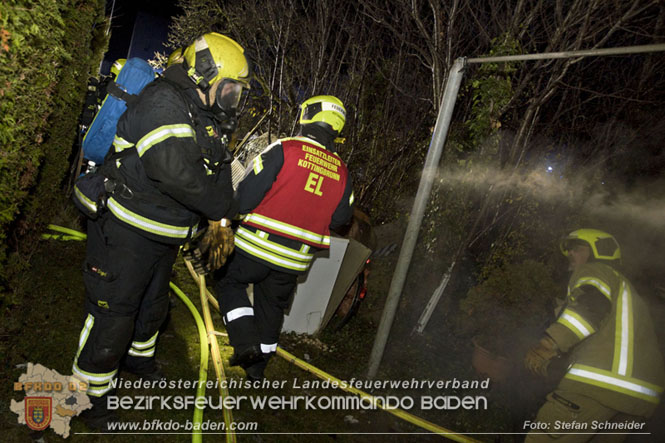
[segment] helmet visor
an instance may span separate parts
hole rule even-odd
[[[227,112],[237,109],[242,96],[244,88],[241,83],[230,79],[224,79],[218,87],[215,100],[218,107]]]

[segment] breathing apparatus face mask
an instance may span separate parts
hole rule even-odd
[[[224,79],[217,87],[214,98],[214,102],[211,108],[216,120],[219,122],[221,129],[225,132],[230,133],[234,132],[238,125],[237,114],[237,110],[244,91],[242,84],[230,79]]]

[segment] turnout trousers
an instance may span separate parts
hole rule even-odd
[[[221,313],[229,338],[230,343],[234,348],[236,353],[240,353],[252,346],[260,346],[265,362],[276,352],[277,344],[283,321],[284,310],[288,307],[290,298],[296,286],[297,275],[275,270],[237,251],[232,257],[225,274],[214,286]],[[248,296],[247,288],[251,282],[253,286],[253,306]]]
[[[87,315],[80,336],[78,350],[74,360],[73,373],[89,383],[88,394],[95,405],[102,403],[101,398],[111,390],[111,382],[116,375],[122,359],[124,367],[132,372],[146,373],[156,369],[154,357],[159,329],[166,318],[169,306],[168,287],[171,272],[178,250],[178,246],[159,243],[144,237],[123,225],[108,213],[96,220],[88,222],[88,235],[83,273],[83,278],[86,291],[85,310]]]

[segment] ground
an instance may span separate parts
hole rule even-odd
[[[84,243],[48,240],[42,242],[20,287],[24,303],[4,308],[0,334],[2,386],[0,410],[2,441],[16,442],[29,440],[30,429],[16,423],[16,415],[9,410],[9,399],[21,400],[21,395],[11,390],[27,362],[38,363],[68,375],[83,320],[83,289],[80,271],[84,253]],[[468,337],[457,336],[450,320],[465,283],[451,281],[450,300],[438,306],[423,334],[412,334],[415,324],[432,292],[439,282],[443,267],[431,257],[415,256],[377,378],[381,380],[468,381],[486,379],[472,367],[473,346]],[[511,362],[509,378],[491,381],[488,389],[403,389],[366,389],[370,394],[415,399],[415,405],[406,411],[451,431],[475,433],[472,437],[482,441],[514,442],[522,440],[521,429],[524,421],[533,417],[553,381],[545,383],[521,370],[521,362]],[[365,379],[368,360],[392,276],[405,226],[405,218],[376,228],[378,249],[395,244],[394,252],[373,258],[369,280],[369,294],[355,317],[339,332],[323,331],[317,338],[284,333],[279,345],[297,357],[341,380]],[[411,423],[380,410],[308,410],[301,405],[294,410],[286,407],[273,410],[244,407],[233,412],[236,422],[258,422],[259,433],[238,434],[238,441],[258,442],[343,441],[389,441],[402,442],[439,441],[439,437]],[[171,311],[160,340],[156,356],[169,380],[197,380],[199,369],[198,333],[189,311],[179,299],[172,295]],[[304,388],[304,384],[318,379],[284,359],[276,357],[269,365],[266,375],[270,380],[287,380],[283,389],[253,390],[231,389],[231,396],[329,396],[344,395],[340,390]],[[80,435],[88,431],[81,421],[73,418],[70,439],[77,441],[191,441],[189,433],[141,436]],[[467,395],[487,397],[487,409],[453,410],[419,408],[422,397]],[[121,421],[170,420],[184,422],[192,417],[192,408],[185,410],[120,410],[119,417]],[[172,280],[200,308],[198,290],[179,259]],[[664,415],[661,407],[649,426],[656,436],[664,434],[657,428]],[[222,422],[221,411],[207,409],[203,418]],[[160,390],[125,391],[124,395],[161,395]],[[239,369],[227,367],[227,377],[239,380],[244,375]],[[171,389],[165,395],[194,395],[191,390]],[[232,350],[221,336],[223,359],[227,360]],[[63,440],[50,430],[44,435],[49,443]],[[218,329],[224,329],[219,315],[214,312],[213,319]],[[207,379],[216,380],[211,363]],[[203,440],[219,440],[224,437],[216,435]],[[216,396],[216,390],[208,389],[207,395]],[[132,376],[122,373],[123,377],[134,381]],[[663,302],[656,307],[663,311]]]

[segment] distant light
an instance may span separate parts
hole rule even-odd
[[[547,169],[548,172],[552,172],[553,171],[553,167],[552,166],[548,166]]]

